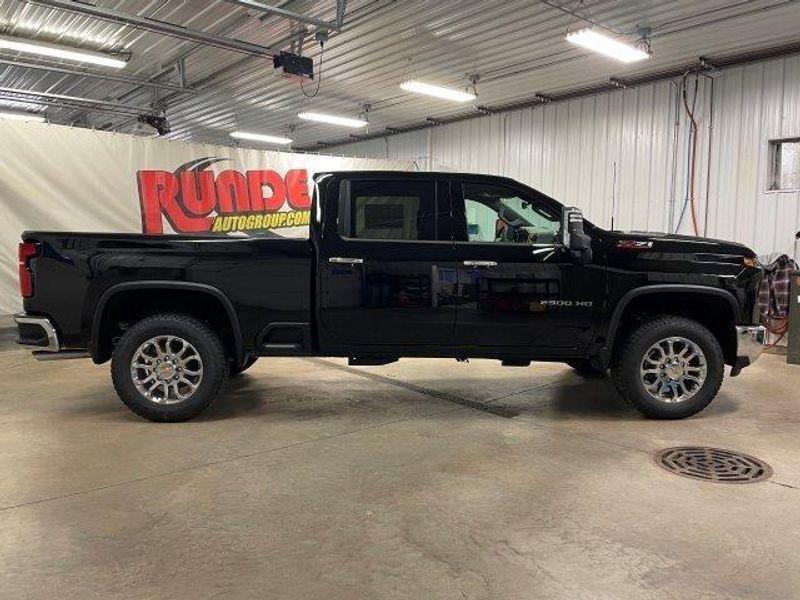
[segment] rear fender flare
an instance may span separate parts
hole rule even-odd
[[[90,352],[96,363],[99,359],[99,350],[97,342],[106,306],[110,299],[117,294],[128,290],[157,289],[176,289],[202,293],[210,295],[220,301],[224,308],[231,325],[234,339],[235,361],[239,367],[244,363],[244,344],[242,332],[238,317],[230,300],[222,291],[215,287],[205,284],[188,282],[172,281],[146,280],[147,281],[127,282],[114,285],[105,290],[98,301],[93,314],[91,331]]]

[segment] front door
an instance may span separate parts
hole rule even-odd
[[[590,341],[602,308],[603,270],[600,265],[577,266],[571,259],[568,250],[561,245],[561,207],[556,202],[527,188],[501,184],[494,181],[471,178],[454,182],[454,235],[458,263],[458,301],[455,343],[469,346],[519,349],[523,348],[538,349],[539,354],[550,350],[568,351],[585,347]]]
[[[328,183],[324,233],[320,242],[319,265],[321,287],[319,296],[322,346],[348,346],[381,347],[388,352],[401,345],[434,346],[449,344],[455,325],[456,264],[451,232],[449,185],[422,174],[416,178],[405,175],[396,179],[383,174],[379,176],[345,176]],[[334,205],[331,195],[339,195]]]

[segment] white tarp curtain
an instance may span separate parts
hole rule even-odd
[[[308,229],[310,181],[314,173],[327,170],[372,169],[412,169],[411,161],[350,158],[240,149],[149,138],[51,125],[0,120],[0,253],[0,313],[16,312],[22,307],[18,289],[17,245],[24,230],[174,233],[217,232],[223,235],[278,235],[286,237],[306,237]]]

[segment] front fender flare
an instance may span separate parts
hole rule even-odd
[[[607,367],[611,359],[611,355],[625,310],[633,299],[646,295],[677,293],[705,295],[715,296],[726,300],[730,306],[735,320],[739,318],[741,310],[739,303],[733,294],[726,290],[709,286],[686,284],[654,284],[630,290],[621,298],[614,309],[609,322],[605,343],[601,353],[602,364]]]

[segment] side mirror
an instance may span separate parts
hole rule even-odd
[[[564,207],[562,214],[562,224],[561,229],[563,246],[568,249],[571,256],[574,262],[581,265],[590,263],[592,259],[591,237],[584,232],[584,221],[582,213],[578,208],[572,207]]]

